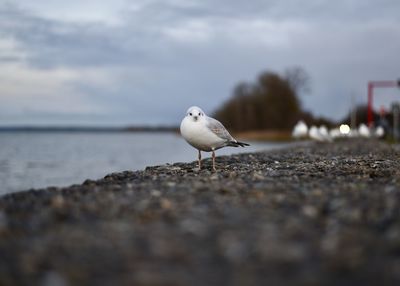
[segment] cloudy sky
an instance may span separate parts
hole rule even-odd
[[[366,84],[368,80],[397,79],[400,75],[400,0],[367,1],[361,0],[338,0],[334,1],[312,0],[264,0],[246,1],[224,0],[219,1],[205,0],[111,0],[107,1],[89,0],[40,0],[30,1],[16,0],[8,1],[0,0],[0,125],[15,124],[88,125],[177,124],[190,105],[201,105],[205,111],[211,113],[230,96],[233,88],[239,81],[253,81],[262,70],[282,72],[288,67],[301,66],[310,74],[312,93],[302,96],[303,106],[314,113],[336,119],[343,117],[348,111],[352,96],[358,104],[366,101]],[[377,90],[375,106],[386,105],[400,96],[399,89]]]

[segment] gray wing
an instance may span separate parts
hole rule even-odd
[[[229,141],[236,141],[229,133],[223,125],[217,120],[213,118],[209,117],[207,117],[206,120],[206,124],[207,128],[213,132],[215,134],[222,139]]]

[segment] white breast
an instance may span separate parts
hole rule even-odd
[[[205,122],[200,120],[196,122],[192,121],[190,118],[186,117],[182,120],[180,128],[181,134],[188,143],[197,149],[209,152],[224,147],[226,143],[224,139],[221,138],[216,135],[206,127]]]

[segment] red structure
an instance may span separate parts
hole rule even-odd
[[[371,127],[373,122],[373,89],[377,87],[383,88],[392,87],[400,87],[400,80],[396,81],[369,81],[368,84],[368,111],[367,118],[368,126]]]

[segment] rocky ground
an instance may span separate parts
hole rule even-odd
[[[257,285],[400,285],[400,151],[389,145],[375,141],[341,141],[330,144],[312,144],[279,151],[222,157],[217,157],[219,171],[212,173],[209,159],[205,160],[205,170],[197,171],[195,163],[148,167],[144,171],[110,174],[103,179],[61,189],[53,188],[10,194],[0,198],[0,285]]]

